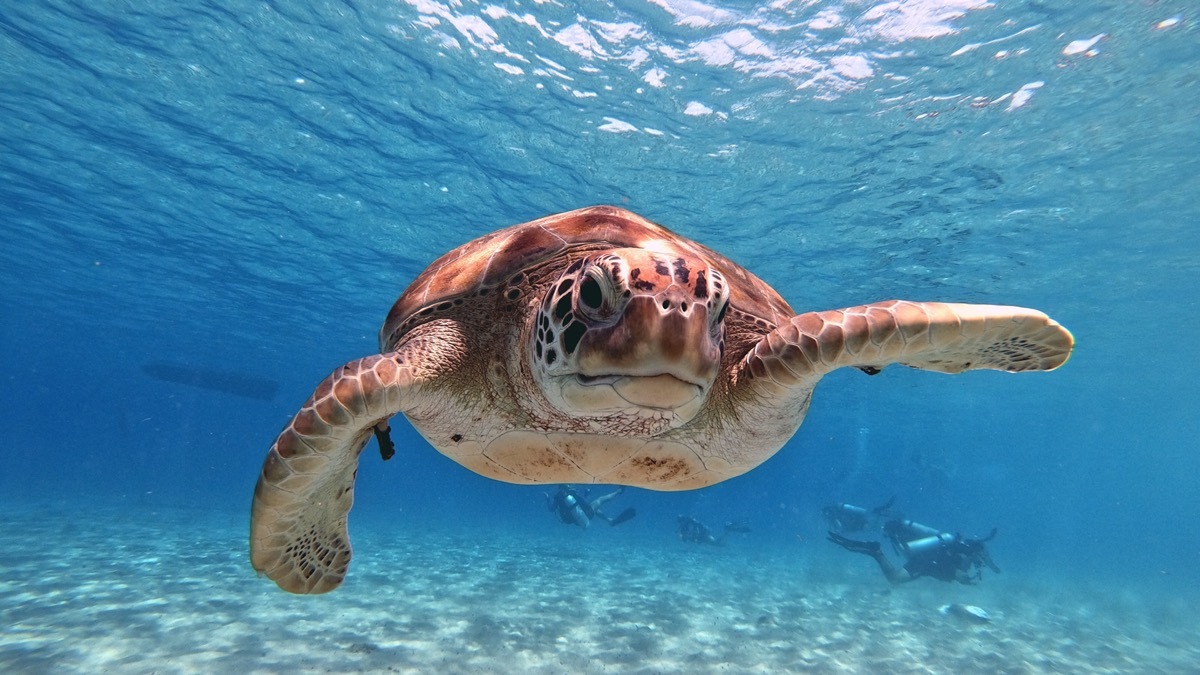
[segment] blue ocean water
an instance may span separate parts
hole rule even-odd
[[[396,296],[438,254],[499,227],[594,203],[624,206],[726,254],[770,283],[801,312],[896,298],[1024,305],[1045,311],[1073,332],[1078,346],[1068,365],[1050,374],[971,373],[952,377],[892,367],[874,378],[843,370],[824,379],[800,433],[758,471],[704,490],[669,495],[631,489],[621,499],[640,514],[619,530],[575,532],[551,520],[538,487],[511,486],[476,476],[438,454],[401,419],[393,424],[399,454],[386,464],[365,453],[350,525],[364,530],[563,537],[579,548],[676,546],[675,515],[748,522],[740,550],[801,560],[823,580],[883,589],[869,563],[826,544],[821,508],[834,502],[877,504],[894,495],[905,514],[949,530],[980,534],[999,528],[990,550],[1004,572],[983,585],[1077,584],[1146,599],[1189,593],[1200,579],[1200,367],[1200,76],[1197,14],[1190,2],[999,2],[948,0],[747,3],[668,0],[596,2],[394,2],[209,0],[193,3],[46,0],[0,6],[0,361],[4,423],[0,425],[0,511],[67,513],[84,524],[100,511],[132,524],[168,508],[228,524],[229,555],[242,558],[251,493],[267,447],[317,383],[341,363],[378,351],[377,331]],[[240,394],[161,378],[163,366],[193,374],[236,370],[262,386]],[[71,551],[69,530],[40,532],[46,546]],[[0,570],[25,584],[20,560],[0,550]],[[179,570],[165,561],[137,574],[166,578]],[[387,551],[359,543],[355,566]],[[324,610],[273,600],[280,613]],[[930,580],[921,593],[951,592]],[[263,579],[254,593],[278,592]]]

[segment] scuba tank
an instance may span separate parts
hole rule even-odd
[[[938,533],[938,534],[914,540],[900,544],[900,548],[907,558],[908,557],[939,548],[948,543],[955,541],[958,537],[949,533]]]
[[[840,511],[849,514],[860,516],[864,518],[869,514],[865,508],[846,503],[839,503],[834,507],[836,511]]]
[[[918,523],[908,519],[897,521],[899,532],[895,532],[894,536],[905,541],[926,537],[933,537],[942,534],[941,530]]]

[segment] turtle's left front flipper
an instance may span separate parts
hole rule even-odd
[[[743,370],[756,379],[765,378],[785,387],[810,387],[825,374],[839,367],[857,367],[871,374],[892,363],[953,374],[982,368],[1014,372],[1055,369],[1067,361],[1074,343],[1070,333],[1043,313],[1030,309],[1008,306],[890,301],[849,308],[797,315],[762,338],[743,360]]]

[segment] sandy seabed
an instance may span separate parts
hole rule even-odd
[[[747,547],[701,548],[668,539],[657,545],[517,533],[401,533],[355,527],[356,558],[345,586],[326,596],[303,597],[286,594],[248,568],[244,518],[174,510],[92,512],[0,509],[0,673],[271,673],[328,672],[739,673],[818,672],[959,673],[1200,673],[1200,621],[1190,601],[1055,584],[1018,587],[1006,582],[968,588],[929,581],[891,590],[866,560],[856,559],[852,570],[823,570],[789,553]],[[949,601],[983,605],[993,620],[981,626],[937,611]]]

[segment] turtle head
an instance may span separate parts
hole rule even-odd
[[[529,351],[533,373],[547,399],[562,412],[575,416],[656,415],[673,418],[673,427],[691,420],[702,406],[719,372],[724,344],[724,315],[729,302],[729,289],[723,276],[701,259],[685,255],[640,249],[618,249],[574,261],[548,290],[534,324]]]

